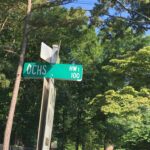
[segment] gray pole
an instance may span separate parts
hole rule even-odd
[[[37,146],[36,150],[47,150],[50,148],[51,142],[52,130],[53,126],[54,112],[55,106],[56,94],[56,90],[54,84],[54,79],[45,79],[44,77],[43,88],[42,99],[41,106],[40,117],[39,121],[39,125],[37,141]],[[53,45],[52,54],[52,56],[48,56],[48,58],[46,56],[50,54],[47,52],[51,50],[51,48],[47,46],[46,47],[40,46],[42,47],[41,50],[42,52],[45,48],[46,50],[46,51],[45,55],[41,55],[41,58],[50,63],[57,63],[59,62],[58,57],[59,59],[59,54],[60,44],[59,46],[55,45]],[[49,60],[46,59],[48,59],[49,57]]]

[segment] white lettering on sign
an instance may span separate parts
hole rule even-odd
[[[33,65],[32,67],[30,63],[27,67],[27,74],[38,75],[45,75],[47,73],[46,70],[46,65]]]
[[[80,68],[78,68],[78,73],[80,70]]]
[[[31,72],[31,68],[33,67],[29,64],[27,68],[27,74],[30,74]]]
[[[79,79],[80,78],[80,74],[78,73],[71,73],[71,78],[75,79]]]
[[[41,76],[42,70],[42,66],[39,66],[38,64],[37,69],[37,74],[40,74]]]
[[[77,71],[77,66],[70,66],[69,70],[72,71]]]
[[[38,66],[36,65],[35,64],[32,68],[32,74],[35,75],[36,73],[35,71],[34,73],[34,68]]]
[[[42,72],[42,75],[45,75],[46,73],[46,65],[43,65],[43,71],[45,72]]]

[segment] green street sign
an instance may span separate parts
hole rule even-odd
[[[83,69],[81,65],[77,65],[63,64],[56,64],[40,63],[25,63],[24,66],[23,73],[23,77],[32,78],[44,78],[42,77],[49,78],[61,79],[68,80],[72,80],[81,81],[82,79],[82,75]]]

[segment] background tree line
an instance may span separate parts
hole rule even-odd
[[[67,9],[59,5],[72,2],[68,0],[61,1],[57,0],[46,3],[45,1],[33,0],[32,9],[29,25],[29,29],[27,47],[25,58],[25,62],[43,62],[39,57],[40,51],[40,43],[44,42],[49,45],[58,44],[61,39],[62,43],[60,53],[61,63],[69,63],[82,64],[84,69],[83,82],[63,81],[56,80],[57,93],[53,134],[53,140],[58,140],[58,149],[63,150],[97,150],[111,144],[117,149],[134,150],[148,150],[150,143],[150,91],[149,87],[150,65],[150,37],[145,35],[145,31],[149,30],[150,17],[149,11],[150,1],[128,1],[118,0],[114,1],[106,0],[107,1],[99,0],[91,12],[91,17],[86,15],[86,11],[80,8],[75,9],[73,8]],[[3,143],[3,137],[11,99],[20,52],[21,42],[23,36],[23,32],[27,2],[15,0],[7,1],[1,0],[0,5],[0,94],[0,142]],[[13,125],[11,137],[11,144],[35,147],[36,143],[42,91],[42,80],[22,78]]]

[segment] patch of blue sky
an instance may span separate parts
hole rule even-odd
[[[66,8],[75,7],[73,8],[81,7],[86,10],[92,10],[95,4],[96,2],[97,4],[97,0],[76,0],[73,2],[65,5]]]
[[[74,2],[64,5],[62,5],[66,8],[72,8],[70,7],[76,8],[80,7],[86,10],[87,10],[87,15],[90,16],[90,12],[88,11],[92,10],[95,4],[96,2],[97,4],[97,0],[75,0]]]

